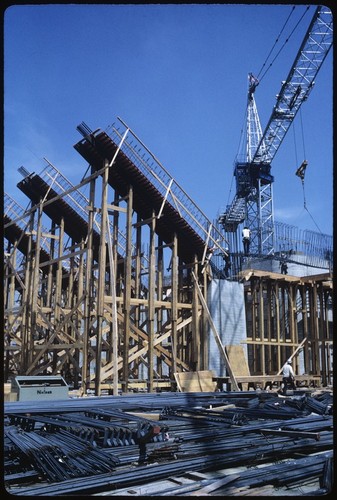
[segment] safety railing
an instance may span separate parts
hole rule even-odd
[[[88,211],[89,199],[78,189],[74,189],[74,185],[52,165],[48,164],[41,173],[40,176],[56,193],[62,195],[63,200],[72,208],[76,211],[76,212],[84,221],[88,221]],[[126,236],[119,228],[118,233],[118,240],[117,245],[119,254],[124,257],[126,254]],[[94,222],[95,229],[100,235],[101,227],[101,214],[95,211]],[[110,220],[110,233],[113,234],[113,224]],[[67,191],[71,191],[65,195]]]
[[[117,145],[121,144],[121,149],[123,152],[158,191],[163,197],[165,203],[169,203],[190,226],[209,246],[215,245],[223,248],[227,243],[223,235],[213,224],[187,194],[168,172],[153,154],[127,125],[119,118],[118,125],[113,124],[108,127],[106,132]],[[122,138],[127,131],[126,139],[122,143]]]
[[[333,259],[333,237],[329,235],[309,230],[300,229],[298,227],[275,221],[275,252],[286,253],[289,259],[289,260],[296,261],[296,255],[304,255],[305,257],[306,265],[325,268],[332,269]]]
[[[26,234],[31,232],[30,223],[30,212],[26,210],[21,206],[11,197],[6,192],[4,195],[4,214]],[[51,247],[50,240],[47,236],[48,230],[41,225],[40,232],[41,230],[40,246],[45,252],[51,256]],[[33,228],[33,239],[35,242],[38,228],[38,222],[36,217],[34,217]],[[53,239],[53,254],[55,258],[58,254],[59,243],[57,239]],[[65,270],[70,270],[70,263],[69,259],[65,259],[61,262]]]

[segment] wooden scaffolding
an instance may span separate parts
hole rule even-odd
[[[258,375],[277,374],[287,359],[292,357],[294,352],[302,354],[294,357],[294,367],[297,374],[306,374],[320,377],[321,383],[325,386],[333,384],[333,297],[332,274],[328,273],[310,276],[298,277],[256,270],[248,270],[240,274],[245,282],[244,290],[245,296],[248,354],[251,373]]]
[[[222,236],[146,149],[151,161],[143,159],[145,148],[127,127],[121,136],[115,128],[110,136],[102,130],[87,134],[75,147],[90,164],[90,174],[75,187],[49,162],[41,174],[28,174],[17,186],[31,201],[31,209],[23,210],[7,195],[5,217],[5,237],[8,243],[5,262],[5,379],[16,374],[35,375],[49,373],[62,373],[68,382],[85,393],[92,388],[98,396],[104,388],[115,394],[135,388],[151,391],[172,386],[175,372],[203,369],[207,358],[206,323],[191,272],[200,278],[198,286],[206,297],[209,278],[207,255],[210,246],[221,248],[226,244]],[[81,189],[89,186],[89,196],[85,197]],[[44,226],[47,217],[51,228]],[[129,145],[134,140],[138,147]]]
[[[211,259],[211,250],[220,253],[228,245],[224,237],[199,209],[140,140],[124,123],[120,121],[119,128],[112,126],[108,133],[100,130],[93,132],[83,123],[77,128],[84,138],[73,146],[89,165],[89,171],[79,184],[73,185],[48,161],[41,174],[28,174],[17,186],[30,199],[30,208],[24,209],[5,194],[4,229],[5,242],[4,302],[4,380],[16,375],[62,374],[68,383],[86,394],[90,389],[98,396],[106,389],[113,394],[135,390],[157,391],[176,387],[174,373],[208,370],[208,338],[213,327],[207,306],[207,290],[211,279],[224,277]],[[305,365],[315,374],[322,374],[323,383],[330,384],[332,373],[331,347],[332,339],[330,312],[332,293],[331,279],[321,278],[294,281],[282,275],[270,277],[255,273],[247,282],[245,289],[247,337],[255,374],[277,371],[289,349],[294,348],[306,337],[310,340],[305,347]],[[218,337],[220,355],[224,356],[230,375],[231,369]],[[299,313],[303,324],[299,330]]]

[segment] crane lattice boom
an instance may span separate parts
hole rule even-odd
[[[287,78],[282,84],[281,90],[277,96],[277,100],[259,145],[252,160],[254,162],[271,162],[275,155],[301,105],[308,97],[314,85],[318,73],[322,65],[332,46],[333,37],[332,14],[328,8],[323,6],[318,6]]]
[[[243,221],[251,230],[251,254],[267,255],[274,254],[274,225],[272,184],[274,179],[271,173],[271,163],[303,102],[307,99],[314,85],[316,77],[332,46],[333,36],[333,28],[332,13],[330,9],[319,5],[316,9],[303,41],[287,78],[282,85],[268,123],[263,133],[260,132],[260,124],[254,98],[254,93],[259,81],[250,73],[249,81],[247,123],[246,156],[244,161],[235,161],[236,193],[232,203],[227,208],[226,212],[219,217],[219,222],[227,233],[238,231],[238,227]]]

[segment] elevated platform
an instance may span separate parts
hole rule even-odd
[[[64,223],[65,231],[74,241],[79,242],[87,237],[88,231],[88,225],[86,221],[54,190],[48,184],[40,175],[34,173],[23,179],[17,186],[35,204],[39,203],[40,199],[46,198],[46,202],[43,207],[44,211],[53,222],[59,225],[63,217]],[[93,231],[93,255],[95,260],[98,261],[98,253],[100,238],[98,231]],[[51,199],[52,202],[48,203]]]
[[[125,141],[122,148],[118,151],[120,138],[115,132],[114,138],[110,137],[105,131],[97,130],[73,146],[89,164],[97,171],[103,168],[104,160],[111,161],[116,156],[113,167],[109,169],[109,185],[115,189],[121,197],[126,196],[130,184],[133,188],[133,205],[135,210],[143,220],[151,220],[153,211],[157,217],[155,231],[167,245],[173,241],[176,232],[178,240],[178,255],[186,263],[192,262],[196,253],[200,261],[203,256],[210,222],[194,204],[191,208],[191,200],[176,187],[174,194],[171,188],[173,181],[169,176],[164,178],[166,173],[162,170],[155,171],[141,157],[130,144]],[[217,236],[222,239],[220,232]],[[158,163],[154,166],[160,168]]]

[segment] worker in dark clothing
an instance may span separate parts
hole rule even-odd
[[[285,261],[281,261],[280,264],[281,270],[281,274],[286,274],[284,275],[288,274],[288,267],[286,262]]]
[[[288,268],[286,260],[285,254],[282,253],[280,263],[281,273],[286,275],[288,272]]]
[[[223,257],[225,264],[224,268],[224,272],[225,278],[228,278],[229,276],[229,272],[231,268],[231,265],[229,248],[226,248],[224,254],[223,252]]]
[[[250,238],[251,234],[250,229],[246,226],[245,226],[242,231],[242,238],[244,250],[244,254],[247,255],[249,254],[250,242]]]
[[[286,392],[289,385],[291,387],[290,388],[294,390],[296,389],[295,382],[295,377],[293,369],[291,365],[291,361],[289,358],[288,360],[285,364],[282,369],[282,391],[283,395],[286,395]]]
[[[145,425],[142,423],[138,425],[137,433],[135,441],[139,446],[139,455],[138,464],[140,465],[146,463],[147,456],[146,447],[147,443],[151,441],[154,436],[160,433],[162,429],[158,426],[145,423]]]

